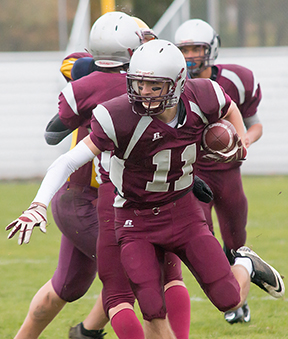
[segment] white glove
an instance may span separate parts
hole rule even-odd
[[[10,230],[12,228],[7,238],[10,239],[20,230],[20,233],[18,239],[18,244],[20,245],[23,243],[29,243],[33,228],[38,225],[43,233],[46,233],[47,217],[47,212],[46,208],[35,203],[32,203],[28,209],[22,213],[22,214],[19,218],[15,220],[6,227],[6,230]]]

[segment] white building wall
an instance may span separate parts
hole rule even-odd
[[[59,69],[64,54],[57,52],[40,53],[0,53],[0,179],[27,179],[37,177],[43,177],[49,165],[61,154],[68,150],[70,145],[70,139],[63,141],[59,146],[50,146],[46,144],[43,135],[46,125],[57,112],[58,94],[66,83],[60,74]],[[249,149],[249,157],[242,167],[242,172],[246,174],[288,174],[288,142],[286,137],[288,128],[288,47],[281,48],[221,49],[217,62],[222,63],[237,63],[252,69],[261,83],[263,94],[263,98],[259,108],[259,115],[264,126],[264,133],[262,138]]]
[[[274,48],[248,48],[242,49],[238,48],[232,49],[221,49],[216,63],[232,63],[239,64],[251,69],[254,73],[261,85],[263,97],[258,110],[259,117],[263,125],[263,136],[249,148],[248,158],[242,167],[242,173],[249,174],[288,174],[288,77],[288,47],[278,47]]]
[[[69,149],[69,145],[70,141],[68,140],[57,146],[50,146],[46,144],[43,135],[46,126],[49,121],[57,112],[58,94],[65,84],[64,77],[62,81],[59,69],[63,55],[59,53],[44,52],[46,53],[0,53],[0,179],[6,179],[42,177],[50,163],[65,151]]]

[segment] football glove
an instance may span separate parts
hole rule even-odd
[[[46,208],[35,203],[32,203],[28,209],[22,213],[22,215],[7,226],[6,230],[12,229],[9,234],[7,238],[10,239],[20,230],[18,241],[19,246],[24,243],[26,244],[29,243],[32,232],[34,227],[39,226],[40,230],[44,233],[46,233],[47,217],[47,212]]]
[[[211,160],[217,162],[228,163],[234,161],[244,161],[247,155],[247,151],[242,142],[239,136],[236,134],[235,136],[236,140],[234,148],[230,151],[226,153],[215,151],[212,153],[206,153],[203,157],[204,160]]]
[[[197,176],[195,174],[194,179],[193,186],[192,190],[197,199],[201,201],[201,202],[208,203],[213,200],[213,194],[209,186],[201,179]]]

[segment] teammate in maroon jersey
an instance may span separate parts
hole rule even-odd
[[[219,36],[208,23],[199,19],[192,19],[183,23],[177,30],[175,34],[175,43],[181,50],[186,60],[188,68],[188,73],[191,78],[209,78],[215,81],[223,87],[225,91],[237,105],[241,113],[246,129],[244,142],[246,149],[262,136],[262,126],[257,113],[258,106],[261,100],[261,89],[252,72],[243,66],[232,64],[213,64],[218,55],[218,48],[220,43]],[[240,170],[241,162],[219,163],[212,161],[208,162],[200,159],[195,169],[195,173],[207,183],[212,188],[214,199],[208,204],[201,204],[209,227],[213,233],[212,210],[214,206],[217,215],[224,246],[224,250],[229,260],[233,263],[233,258],[231,254],[231,249],[236,250],[246,243],[246,229],[248,206],[242,183]],[[236,322],[250,322],[250,310],[246,301],[242,308],[234,312],[225,312],[225,319],[232,324]]]
[[[242,247],[235,252],[235,264],[231,267],[220,245],[210,231],[198,201],[191,191],[193,183],[193,166],[197,159],[200,149],[203,130],[208,123],[214,122],[224,117],[235,126],[240,139],[244,140],[244,129],[240,113],[236,105],[217,83],[206,79],[186,80],[186,63],[182,54],[176,46],[166,40],[153,40],[139,47],[132,56],[127,77],[127,89],[128,93],[99,105],[93,110],[92,133],[76,145],[76,147],[60,157],[51,165],[30,208],[7,227],[11,230],[11,237],[19,231],[25,232],[26,218],[36,218],[30,223],[30,228],[46,222],[45,210],[54,194],[72,172],[105,150],[113,151],[110,169],[110,177],[118,192],[114,202],[116,238],[121,248],[121,260],[139,303],[144,318],[146,336],[152,339],[157,338],[176,339],[167,320],[162,281],[163,255],[165,251],[171,251],[178,255],[195,277],[208,298],[219,310],[224,311],[240,307],[247,297],[251,281],[276,298],[283,296],[285,289],[283,281],[279,273],[246,247]],[[243,144],[239,143],[240,151],[231,156],[220,157],[219,161],[241,161],[239,154],[245,154]]]

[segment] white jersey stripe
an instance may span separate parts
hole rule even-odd
[[[220,87],[218,83],[209,79],[211,82],[214,88],[215,93],[217,97],[219,105],[218,118],[221,118],[221,111],[224,106],[225,106],[226,102],[224,94]]]
[[[72,110],[76,115],[79,115],[77,108],[77,104],[75,99],[73,90],[72,85],[71,83],[68,83],[64,89],[63,88],[62,93],[66,100],[68,104]]]
[[[239,97],[239,103],[240,105],[244,103],[245,99],[245,88],[241,80],[237,74],[236,73],[226,69],[223,69],[221,73],[222,76],[230,80],[236,87],[238,91]]]
[[[252,97],[254,97],[257,89],[258,89],[258,83],[254,75],[253,79],[254,83],[253,86],[253,90]]]
[[[204,124],[208,124],[208,121],[206,117],[200,109],[198,105],[196,103],[189,101],[189,106],[190,104],[191,111],[195,112],[202,120]]]
[[[111,158],[110,163],[110,169],[109,176],[111,181],[117,189],[118,193],[115,199],[113,207],[123,207],[123,206],[126,201],[126,200],[123,196],[122,187],[123,189],[123,174],[125,167],[125,160],[121,159],[120,159],[115,155],[114,154]]]
[[[127,159],[129,156],[134,147],[146,129],[153,120],[151,117],[147,116],[143,116],[139,121],[135,129],[132,137],[126,150],[124,155],[124,159]]]
[[[113,122],[110,115],[108,111],[104,106],[100,105],[99,105],[93,110],[93,114],[94,116],[101,126],[103,130],[106,134],[114,143],[117,148],[118,146],[118,144],[114,127]]]

